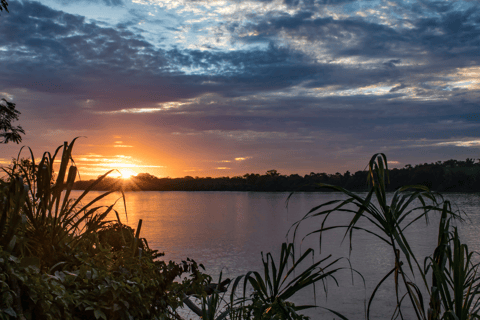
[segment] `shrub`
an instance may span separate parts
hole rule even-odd
[[[114,204],[107,206],[98,206],[97,202],[112,192],[106,192],[85,204],[81,202],[92,188],[85,190],[78,199],[69,198],[77,173],[71,155],[75,139],[70,144],[66,143],[58,148],[53,155],[47,152],[37,165],[32,152],[30,160],[16,160],[10,168],[4,168],[8,178],[0,181],[0,312],[0,319],[162,319],[169,318],[182,303],[186,289],[200,291],[208,277],[203,275],[195,261],[188,260],[180,264],[157,260],[162,254],[149,248],[146,240],[139,237],[139,227],[135,236],[132,229],[118,222],[114,223],[105,220],[108,214],[113,211]],[[58,173],[54,171],[55,158],[62,150]],[[94,185],[106,177],[110,171],[95,180]],[[181,283],[174,281],[183,276]]]

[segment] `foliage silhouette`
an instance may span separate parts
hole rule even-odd
[[[23,140],[20,134],[25,134],[25,132],[21,126],[14,127],[11,123],[17,120],[19,115],[21,115],[19,111],[15,109],[15,104],[4,99],[0,99],[0,138],[4,138],[0,143],[5,143],[12,142],[19,143]]]
[[[367,310],[367,319],[370,318],[371,304],[379,288],[385,280],[393,275],[395,282],[396,307],[391,318],[405,318],[403,310],[405,299],[409,300],[416,318],[424,320],[443,319],[468,319],[479,318],[480,302],[480,279],[477,275],[479,264],[472,263],[472,255],[465,244],[461,244],[456,227],[451,229],[450,224],[453,219],[462,220],[460,215],[452,211],[449,201],[444,201],[441,195],[431,191],[425,186],[420,185],[404,186],[398,189],[387,199],[386,186],[389,181],[389,173],[386,156],[382,154],[374,154],[369,163],[369,174],[370,190],[364,197],[338,186],[323,184],[319,186],[341,192],[348,197],[343,200],[333,200],[314,207],[299,221],[292,226],[295,239],[300,223],[313,218],[322,218],[320,228],[309,233],[305,237],[315,234],[319,236],[321,244],[323,234],[333,229],[346,228],[344,238],[349,237],[351,250],[352,248],[352,233],[360,231],[367,232],[389,245],[395,257],[394,268],[383,277],[371,294]],[[420,265],[404,232],[412,225],[425,219],[427,224],[431,213],[440,213],[438,244],[432,255],[426,258],[424,264]],[[350,213],[352,217],[348,224],[342,225],[327,226],[328,218],[336,212]],[[358,226],[361,220],[366,221],[371,227]],[[432,269],[432,281],[430,285],[426,278]],[[420,283],[415,283],[415,273],[420,274]],[[422,292],[426,292],[428,296],[424,297]]]
[[[368,171],[358,171],[353,174],[347,171],[343,174],[312,173],[301,176],[297,174],[282,175],[275,170],[270,170],[264,175],[253,173],[246,174],[242,176],[213,178],[209,177],[158,178],[148,173],[141,173],[129,180],[110,178],[105,179],[94,187],[97,190],[116,190],[159,191],[259,191],[278,192],[301,191],[318,191],[327,192],[333,190],[328,188],[320,188],[319,185],[324,184],[336,185],[352,191],[368,192],[368,187],[365,182],[368,176]],[[466,161],[452,160],[427,164],[421,164],[414,166],[408,165],[400,169],[396,168],[389,170],[390,184],[386,186],[386,191],[393,192],[404,185],[422,185],[439,192],[480,192],[480,163],[467,158]],[[94,180],[76,182],[74,188],[81,190],[87,188]]]
[[[4,10],[8,12],[9,12],[7,6],[8,8],[8,4],[6,0],[0,0],[0,11]]]
[[[16,160],[10,168],[2,168],[8,177],[0,183],[0,319],[145,319],[158,319],[175,315],[175,310],[182,305],[183,294],[187,289],[199,291],[206,280],[195,261],[188,260],[181,264],[157,260],[162,254],[150,249],[146,240],[139,237],[139,227],[134,237],[132,229],[121,224],[118,213],[116,223],[105,220],[108,214],[115,211],[112,206],[99,206],[97,202],[112,192],[106,192],[89,201],[82,202],[91,189],[85,190],[76,200],[70,197],[77,170],[72,159],[72,151],[76,139],[57,148],[53,156],[46,152],[38,164],[30,149],[30,161]],[[56,156],[60,157],[58,172],[55,176]],[[107,176],[108,172],[97,179],[98,183]],[[174,281],[183,275],[181,282]]]

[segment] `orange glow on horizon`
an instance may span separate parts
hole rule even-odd
[[[139,174],[135,171],[131,169],[125,168],[121,168],[123,169],[118,169],[118,171],[114,171],[111,176],[115,178],[121,177],[123,179],[129,179],[133,176],[137,176],[135,175]]]

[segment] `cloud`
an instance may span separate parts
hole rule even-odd
[[[464,64],[466,58],[471,61],[478,61],[476,54],[478,50],[480,36],[478,23],[480,12],[479,8],[471,5],[468,9],[457,8],[451,5],[447,6],[441,6],[431,5],[429,9],[434,10],[423,15],[416,13],[416,9],[398,5],[399,8],[386,6],[378,8],[375,20],[347,15],[339,19],[332,15],[318,16],[315,10],[297,11],[292,14],[287,12],[278,12],[263,16],[259,16],[243,25],[236,25],[233,33],[256,35],[249,37],[236,37],[237,41],[279,40],[296,49],[317,54],[318,58],[337,59],[344,57],[361,58],[380,58],[389,59],[388,67],[392,68],[405,59],[414,59],[418,63],[425,63],[426,56],[431,61],[449,59],[449,65],[456,64]],[[394,20],[394,24],[379,23],[378,16],[389,21]],[[404,16],[405,20],[398,20],[397,12]],[[408,22],[408,27],[401,24]]]
[[[101,3],[107,6],[120,6],[124,5],[124,4],[123,0],[76,0],[75,3],[84,3],[97,4]],[[72,3],[72,1],[68,0],[54,0],[57,2],[62,4],[63,5],[71,5]]]
[[[334,84],[348,89],[360,85],[370,85],[381,82],[402,83],[390,89],[392,94],[406,88],[425,87],[427,82],[439,79],[459,66],[465,64],[465,59],[450,59],[449,64],[445,64],[437,49],[428,48],[422,37],[431,37],[429,32],[432,19],[440,26],[450,21],[459,24],[447,36],[450,40],[438,38],[438,44],[456,40],[457,33],[468,32],[465,36],[475,39],[476,25],[466,25],[477,13],[473,12],[434,18],[413,20],[414,32],[352,18],[315,17],[312,11],[297,11],[293,14],[279,13],[257,17],[240,28],[258,33],[250,41],[268,41],[268,46],[262,49],[223,51],[208,51],[181,49],[161,50],[131,30],[102,27],[81,17],[54,10],[35,2],[30,2],[17,10],[17,15],[0,26],[2,33],[8,35],[1,44],[10,54],[3,60],[9,62],[0,80],[9,81],[11,87],[24,87],[35,91],[73,94],[100,102],[102,109],[120,112],[157,112],[159,107],[138,107],[138,104],[153,103],[174,103],[178,100],[214,92],[226,97],[236,97],[278,90],[287,90],[295,86],[319,88]],[[473,53],[477,47],[459,45],[450,46],[468,53],[472,49],[470,59],[479,60]],[[288,41],[302,38],[310,44],[299,47]],[[319,48],[315,57],[303,48]],[[422,49],[428,49],[429,61],[425,59]],[[239,34],[241,30],[233,26],[232,35]],[[238,37],[234,41],[246,41]],[[286,39],[287,46],[280,44]]]
[[[448,146],[467,147],[480,147],[480,140],[471,140],[469,141],[451,141],[435,143],[429,146]]]
[[[126,77],[134,75],[135,70],[153,68],[163,68],[165,62],[152,45],[130,31],[101,27],[94,23],[86,22],[84,17],[69,14],[51,9],[37,2],[17,3],[17,10],[3,19],[0,29],[4,36],[0,41],[0,45],[8,54],[2,55],[2,62],[8,61],[10,66],[3,69],[2,80],[9,78],[13,86],[26,87],[37,91],[80,93],[88,91],[87,78],[94,84],[99,77],[110,77],[116,74]],[[21,78],[27,73],[32,77],[27,80]]]
[[[212,141],[227,148],[242,147],[215,159],[235,159],[236,155],[252,155],[252,160],[243,163],[261,161],[254,149],[268,143],[268,148],[293,148],[303,155],[333,149],[337,155],[404,146],[407,140],[478,136],[478,124],[465,116],[478,113],[480,49],[480,9],[468,3],[450,4],[423,1],[412,4],[406,2],[384,3],[372,2],[291,0],[287,1],[143,1],[158,6],[132,9],[127,2],[126,19],[110,24],[56,10],[38,2],[14,2],[17,9],[2,17],[0,46],[2,69],[0,80],[3,93],[20,102],[17,106],[30,120],[32,131],[54,138],[80,133],[85,136],[84,127],[100,131],[113,126],[135,130],[150,130],[156,134],[197,141]],[[157,29],[137,25],[143,19]],[[98,2],[107,5],[123,5],[120,1]],[[176,22],[162,22],[163,15]],[[56,127],[46,131],[47,124]]]

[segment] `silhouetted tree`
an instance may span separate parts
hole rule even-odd
[[[158,178],[156,177],[155,176],[148,173],[141,173],[137,174],[134,178],[142,180],[154,180]]]
[[[474,165],[475,159],[469,158],[467,158],[465,162],[466,164],[466,166],[470,167]]]
[[[21,115],[19,111],[15,109],[15,104],[3,99],[0,102],[0,138],[4,138],[0,143],[7,143],[11,141],[19,143],[23,140],[20,134],[25,134],[25,132],[21,126],[16,127],[12,126],[12,122],[18,120],[18,116]]]
[[[303,176],[296,174],[282,175],[276,170],[269,170],[263,175],[255,173],[248,173],[242,176],[226,177],[195,177],[188,176],[181,178],[159,178],[147,173],[140,173],[135,177],[131,177],[131,182],[120,179],[106,179],[101,184],[96,186],[95,190],[115,190],[119,188],[127,190],[178,191],[265,191],[272,192],[277,191],[281,192],[290,191],[327,191],[319,187],[319,183],[332,184],[356,191],[367,191],[368,171],[358,171],[353,174],[347,170],[343,175],[338,172],[334,174],[312,172]],[[395,168],[390,171],[390,182],[387,187],[387,191],[393,191],[404,185],[424,185],[436,191],[480,192],[480,163],[475,163],[473,158],[465,161],[451,160],[420,164],[413,166],[408,164],[403,168]],[[92,182],[81,181],[76,183],[76,188],[85,189]]]
[[[245,174],[244,177],[246,180],[247,184],[251,185],[255,185],[260,176],[261,175],[257,174],[252,173],[250,174]]]
[[[450,160],[444,161],[444,163],[443,164],[448,167],[451,167],[452,168],[457,166],[458,162],[457,160],[451,159]]]
[[[266,175],[274,177],[276,177],[280,175],[277,171],[278,170],[272,169],[274,170],[268,170],[266,173]]]

